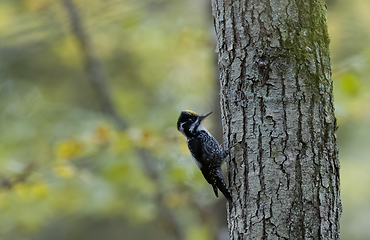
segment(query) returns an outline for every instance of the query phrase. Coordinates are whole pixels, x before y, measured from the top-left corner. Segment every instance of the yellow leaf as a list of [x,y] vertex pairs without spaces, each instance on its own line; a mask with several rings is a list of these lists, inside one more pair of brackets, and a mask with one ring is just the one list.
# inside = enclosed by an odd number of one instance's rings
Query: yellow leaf
[[341,86],[344,92],[351,96],[356,96],[361,88],[361,83],[359,79],[355,76],[350,74],[344,74],[341,79]]
[[75,174],[75,169],[68,165],[60,165],[55,167],[54,166],[54,170],[53,168],[55,174],[60,177],[70,178],[74,176]]
[[28,184],[22,183],[18,183],[14,186],[14,190],[17,195],[23,200],[26,201],[30,201],[34,199],[37,199],[44,198],[47,196],[48,190],[47,186],[43,183]]
[[37,183],[39,184],[35,184],[31,186],[31,190],[34,196],[38,198],[43,198],[47,196],[48,190],[47,186],[46,185],[42,183]]
[[58,144],[57,151],[57,155],[58,159],[69,159],[77,156],[82,153],[83,149],[83,145],[80,141],[74,140],[67,140],[69,141],[64,141]]
[[99,144],[104,144],[109,142],[111,138],[111,131],[110,127],[106,124],[102,123],[97,126],[95,130],[95,137],[97,140]]
[[46,0],[36,0],[38,1],[31,0],[27,0],[26,2],[25,0],[26,6],[27,6],[29,10],[33,11],[37,11],[45,9],[50,5],[50,2]]

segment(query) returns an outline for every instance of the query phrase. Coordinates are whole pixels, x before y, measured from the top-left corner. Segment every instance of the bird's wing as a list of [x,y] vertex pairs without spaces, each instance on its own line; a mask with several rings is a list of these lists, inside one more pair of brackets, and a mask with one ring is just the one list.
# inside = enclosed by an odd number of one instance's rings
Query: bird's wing
[[200,138],[195,138],[188,140],[187,145],[188,143],[188,147],[193,158],[199,169],[201,169],[203,164],[204,164],[203,159],[203,151],[202,142]]
[[213,165],[217,166],[221,166],[223,158],[223,153],[216,139],[212,136],[206,133],[200,133],[204,135],[199,137],[201,140],[201,145],[203,150],[202,155],[203,153],[203,161],[206,162],[210,163]]

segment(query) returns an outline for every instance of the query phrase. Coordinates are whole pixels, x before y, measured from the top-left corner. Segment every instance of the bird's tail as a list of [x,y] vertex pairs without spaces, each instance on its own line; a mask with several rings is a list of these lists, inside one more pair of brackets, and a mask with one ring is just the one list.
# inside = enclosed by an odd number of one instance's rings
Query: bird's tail
[[226,199],[231,202],[232,200],[231,194],[230,193],[227,188],[226,184],[224,180],[223,174],[221,168],[214,168],[213,171],[208,174],[205,175],[204,173],[208,171],[202,171],[203,174],[208,183],[212,185],[214,192],[216,197],[218,197],[218,189],[222,192]]
[[213,180],[211,184],[213,187],[216,197],[218,197],[218,193],[217,189],[219,189],[223,194],[227,200],[231,202],[232,200],[231,194],[229,192],[226,185],[221,168],[217,168],[213,175],[214,176]]
[[[228,201],[232,202],[232,198],[230,193],[227,188],[226,184],[223,178],[220,178],[216,180],[216,185],[217,187],[223,194]],[[217,191],[216,189],[215,192]],[[217,193],[216,196],[218,195]]]

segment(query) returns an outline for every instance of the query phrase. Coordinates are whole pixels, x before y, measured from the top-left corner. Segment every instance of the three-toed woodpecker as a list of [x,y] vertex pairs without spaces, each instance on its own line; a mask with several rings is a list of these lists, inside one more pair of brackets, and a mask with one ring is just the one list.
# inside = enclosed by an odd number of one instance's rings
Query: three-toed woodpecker
[[231,201],[232,199],[230,194],[226,186],[221,168],[222,163],[225,161],[226,155],[217,141],[202,125],[203,120],[213,112],[211,112],[201,115],[197,115],[194,111],[186,110],[182,111],[177,122],[177,128],[186,138],[188,147],[195,162],[208,183],[212,185],[216,197],[218,197],[218,188],[223,193],[227,200]]

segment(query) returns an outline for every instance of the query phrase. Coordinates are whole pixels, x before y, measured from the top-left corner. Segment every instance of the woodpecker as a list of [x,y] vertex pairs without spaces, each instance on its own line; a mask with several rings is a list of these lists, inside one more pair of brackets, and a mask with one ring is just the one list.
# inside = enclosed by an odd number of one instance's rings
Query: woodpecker
[[186,138],[188,147],[193,158],[196,164],[202,173],[207,182],[212,185],[216,197],[218,197],[218,189],[222,192],[226,199],[231,202],[232,199],[225,183],[221,166],[225,160],[227,154],[223,150],[215,138],[202,125],[203,120],[213,112],[211,112],[201,115],[197,115],[194,111],[186,110],[181,112],[177,122],[177,128]]

